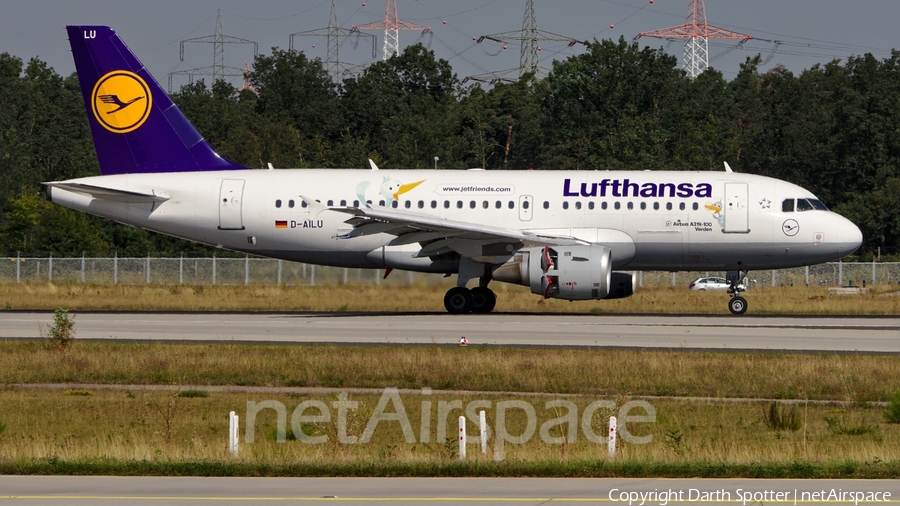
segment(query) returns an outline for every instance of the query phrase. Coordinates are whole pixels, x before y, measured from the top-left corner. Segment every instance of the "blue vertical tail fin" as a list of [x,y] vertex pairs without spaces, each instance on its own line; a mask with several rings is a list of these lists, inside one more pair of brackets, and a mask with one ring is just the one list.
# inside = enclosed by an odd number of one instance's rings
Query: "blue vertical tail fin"
[[66,26],[92,134],[102,174],[153,173],[246,169],[219,156],[201,136],[138,59],[111,28],[104,26]]

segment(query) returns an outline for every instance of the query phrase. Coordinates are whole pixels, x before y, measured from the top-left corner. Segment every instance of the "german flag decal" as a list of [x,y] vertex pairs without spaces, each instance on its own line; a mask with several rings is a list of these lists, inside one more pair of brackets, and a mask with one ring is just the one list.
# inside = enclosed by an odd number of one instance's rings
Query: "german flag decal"
[[288,228],[288,222],[286,221],[275,220],[275,228]]

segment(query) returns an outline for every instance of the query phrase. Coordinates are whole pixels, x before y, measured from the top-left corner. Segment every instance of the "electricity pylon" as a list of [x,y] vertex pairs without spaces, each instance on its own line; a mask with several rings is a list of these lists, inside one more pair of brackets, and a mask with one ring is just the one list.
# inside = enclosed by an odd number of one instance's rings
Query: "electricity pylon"
[[668,39],[685,39],[682,66],[690,78],[694,78],[706,70],[709,65],[708,39],[737,39],[740,45],[753,38],[752,36],[708,25],[706,18],[704,0],[690,0],[685,24],[652,31],[639,33],[635,39],[645,36]]

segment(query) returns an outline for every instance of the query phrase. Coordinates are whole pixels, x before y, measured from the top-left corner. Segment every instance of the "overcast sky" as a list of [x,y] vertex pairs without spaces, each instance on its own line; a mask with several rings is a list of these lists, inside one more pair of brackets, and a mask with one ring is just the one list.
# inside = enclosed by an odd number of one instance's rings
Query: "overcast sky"
[[[332,0],[160,0],[146,1],[116,0],[3,0],[0,4],[0,52],[7,52],[26,60],[37,56],[65,76],[74,70],[64,26],[68,24],[103,24],[112,26],[165,87],[168,73],[213,65],[212,44],[186,44],[184,61],[179,61],[179,41],[214,34],[217,8],[221,10],[225,35],[257,41],[261,53],[269,54],[273,46],[287,49],[291,33],[327,28]],[[707,20],[712,25],[755,37],[740,48],[734,40],[710,43],[710,64],[730,79],[736,75],[740,61],[758,53],[770,60],[762,70],[781,64],[797,74],[812,65],[870,52],[880,59],[890,56],[891,48],[899,47],[897,23],[900,18],[900,0],[706,0]],[[520,53],[519,42],[510,41],[505,51],[501,44],[485,41],[478,45],[472,37],[521,30],[526,0],[397,0],[400,20],[432,28],[432,37],[413,31],[400,31],[401,48],[419,41],[429,44],[439,58],[448,59],[459,77],[518,68]],[[629,41],[641,32],[684,24],[689,0],[576,0],[534,0],[538,29],[581,40],[625,37]],[[386,0],[335,0],[338,22],[343,29],[383,20]],[[371,45],[362,40],[354,50],[353,38],[341,42],[341,61],[352,64],[365,64],[382,59],[383,31],[369,31],[377,36],[376,57],[372,58]],[[569,48],[564,42],[541,41],[541,66],[550,67],[550,61],[581,53],[580,45]],[[326,38],[294,37],[295,47],[313,58],[326,58]],[[225,49],[226,66],[241,67],[253,58],[252,45],[228,45]],[[681,43],[643,37],[640,46],[666,47],[668,52],[681,58]],[[187,77],[175,76],[174,86],[187,83]]]

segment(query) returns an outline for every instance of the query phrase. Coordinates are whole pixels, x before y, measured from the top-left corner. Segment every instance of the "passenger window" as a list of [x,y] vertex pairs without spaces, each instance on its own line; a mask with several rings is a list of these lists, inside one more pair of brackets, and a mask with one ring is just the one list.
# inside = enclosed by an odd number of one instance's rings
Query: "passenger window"
[[458,209],[462,209],[463,207],[463,203],[460,199],[460,201],[457,201],[457,207]]
[[502,207],[502,202],[498,200],[498,201],[495,202],[495,208],[497,209],[501,209]]
[[419,202],[418,200],[418,207],[419,209],[423,209],[425,205],[424,201],[420,200]]
[[366,202],[369,206],[370,204],[371,206],[372,202],[371,200],[367,200]]
[[282,204],[282,201],[279,199],[275,201],[275,207],[277,208],[281,208]]
[[679,210],[685,210],[686,206],[684,202],[681,202],[679,205]]
[[601,208],[602,210],[606,210],[608,206],[606,201],[603,201],[601,204]]
[[476,202],[473,200],[471,200],[469,205],[470,209],[474,209],[476,206]]
[[668,202],[666,205],[666,209],[668,210],[672,210],[673,206],[671,202]]
[[488,209],[489,207],[489,202],[485,200],[482,204],[483,209]]
[[305,202],[307,201],[301,201],[301,207],[303,208],[305,208],[309,205]]
[[526,200],[522,202],[522,205],[523,209],[528,209],[529,207],[529,202],[530,201]]
[[407,200],[406,202],[405,200],[405,208],[409,209],[411,206],[411,201]]
[[380,200],[379,203],[379,205],[383,207],[384,205],[385,207],[385,200]]
[[391,207],[396,209],[397,207],[398,209],[399,202],[395,200],[391,202]]
[[445,200],[444,203],[444,207],[445,209],[449,209],[450,205],[450,202],[447,200]]
[[614,204],[614,208],[617,210],[619,210],[621,206],[620,203],[621,202],[616,201]]
[[576,209],[579,209],[579,211],[582,207],[582,203],[579,201],[578,200],[575,204]]
[[569,205],[568,201],[564,201],[562,204],[562,208],[564,209],[568,209]]
[[548,201],[544,201],[543,204],[543,208],[545,209],[549,209],[549,203]]
[[327,202],[327,206],[332,207],[333,205],[333,200],[328,200]]
[[630,200],[627,204],[627,209],[632,210],[633,210],[633,202],[630,202]]
[[509,201],[508,205],[509,209],[514,209],[515,207],[515,202],[513,201]]
[[797,205],[796,210],[799,212],[812,210],[813,208],[812,204],[811,204],[806,200],[808,199],[797,199],[796,203]]
[[659,210],[659,204],[658,202],[654,202],[653,207],[654,210]]
[[793,212],[794,210],[794,199],[785,199],[782,204],[782,212]]
[[358,200],[354,200],[353,203],[353,207],[359,207],[359,202]]
[[591,210],[593,210],[595,207],[595,203],[592,201],[591,200],[588,204],[588,208]]
[[437,207],[437,201],[433,200],[431,202],[431,207],[432,209],[436,209]]
[[[346,200],[342,200],[341,199],[340,204],[342,207],[346,207],[346,203],[347,204]],[[382,200],[381,205],[384,205],[384,201],[383,202]]]
[[641,210],[645,210],[646,208],[646,202],[641,202],[640,205]]
[[295,204],[295,201],[293,200],[289,200],[288,203],[288,207],[290,208],[294,208]]
[[692,205],[692,209],[696,211],[697,210],[699,209],[699,206],[697,202],[694,202]]

